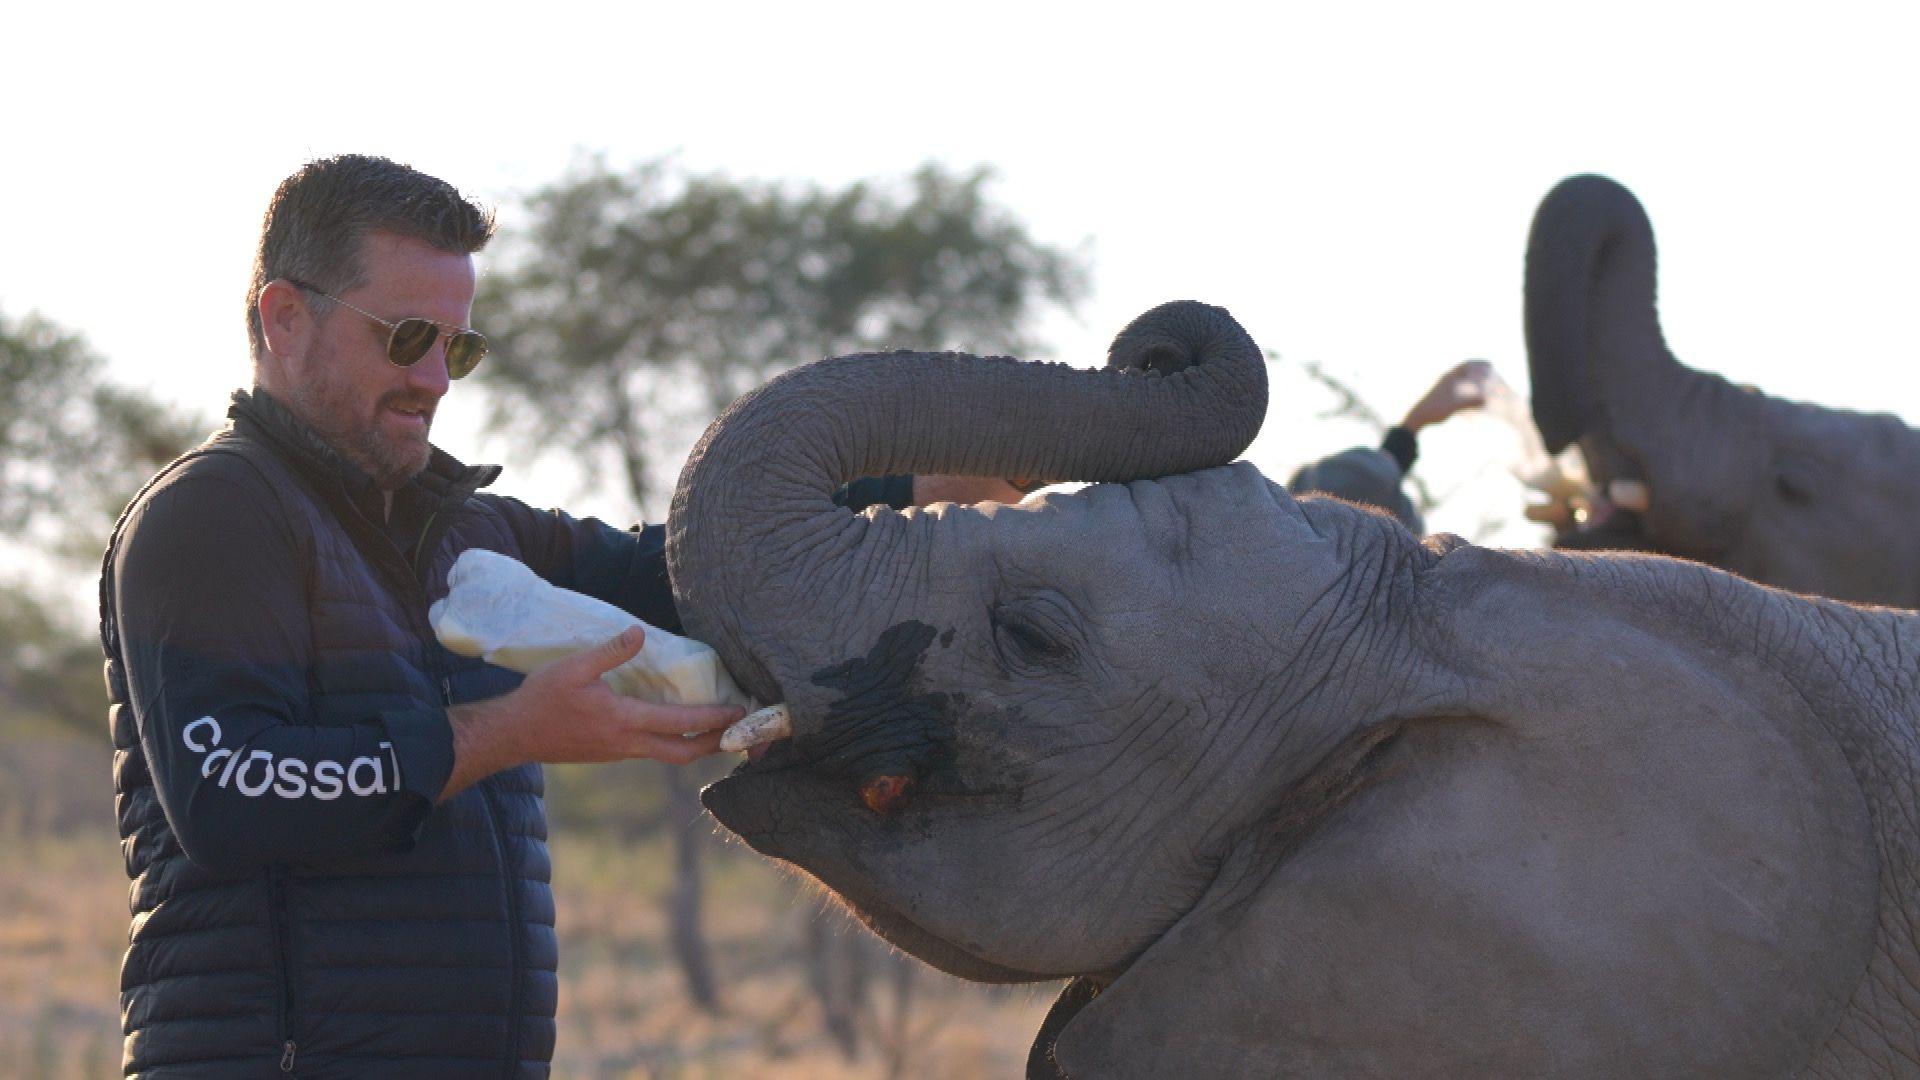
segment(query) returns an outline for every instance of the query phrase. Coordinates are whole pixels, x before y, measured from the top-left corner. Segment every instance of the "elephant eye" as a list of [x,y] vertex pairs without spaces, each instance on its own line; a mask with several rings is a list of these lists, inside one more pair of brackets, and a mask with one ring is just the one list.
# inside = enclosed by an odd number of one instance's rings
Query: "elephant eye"
[[1783,462],[1776,469],[1775,481],[1776,489],[1782,497],[1788,501],[1801,504],[1810,503],[1815,499],[1819,486],[1811,468],[1800,462]]
[[995,641],[1004,662],[1015,668],[1039,665],[1056,666],[1072,658],[1072,648],[1064,638],[1045,625],[1044,621],[1027,613],[998,608],[992,615]]

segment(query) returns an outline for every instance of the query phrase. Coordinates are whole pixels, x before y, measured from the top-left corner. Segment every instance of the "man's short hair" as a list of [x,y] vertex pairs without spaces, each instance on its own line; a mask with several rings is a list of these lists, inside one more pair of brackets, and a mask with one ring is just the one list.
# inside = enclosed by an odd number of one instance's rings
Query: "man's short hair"
[[309,162],[284,180],[275,191],[264,217],[247,300],[247,327],[253,356],[260,357],[265,348],[257,301],[266,285],[277,278],[293,278],[335,295],[364,283],[365,274],[360,258],[362,240],[370,232],[386,232],[422,241],[443,252],[470,255],[484,248],[494,231],[494,215],[442,180],[380,156],[342,155]]
[[1286,484],[1292,494],[1326,493],[1354,503],[1386,510],[1417,536],[1424,535],[1424,520],[1401,487],[1402,475],[1396,461],[1384,451],[1368,446],[1345,450],[1299,468]]

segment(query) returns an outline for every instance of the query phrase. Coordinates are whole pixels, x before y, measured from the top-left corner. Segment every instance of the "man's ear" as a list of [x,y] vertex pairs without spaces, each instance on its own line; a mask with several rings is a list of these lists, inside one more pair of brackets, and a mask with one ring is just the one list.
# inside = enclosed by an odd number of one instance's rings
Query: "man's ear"
[[304,291],[283,279],[274,279],[263,288],[256,304],[268,356],[262,360],[268,368],[279,368],[281,373],[293,375],[304,362],[313,342],[315,323]]

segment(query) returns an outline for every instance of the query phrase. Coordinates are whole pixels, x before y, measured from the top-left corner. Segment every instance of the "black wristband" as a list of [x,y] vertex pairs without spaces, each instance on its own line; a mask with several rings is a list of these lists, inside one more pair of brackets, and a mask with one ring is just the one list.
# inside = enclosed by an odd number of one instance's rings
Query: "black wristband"
[[1381,444],[1381,449],[1396,461],[1403,476],[1410,471],[1418,456],[1418,446],[1415,434],[1402,426],[1396,425],[1387,429]]

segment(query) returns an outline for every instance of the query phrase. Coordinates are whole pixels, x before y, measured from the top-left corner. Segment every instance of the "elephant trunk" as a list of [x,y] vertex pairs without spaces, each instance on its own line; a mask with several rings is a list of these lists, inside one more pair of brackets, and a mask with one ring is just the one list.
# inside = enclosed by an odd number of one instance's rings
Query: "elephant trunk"
[[842,357],[803,366],[742,397],[711,425],[688,459],[672,502],[666,553],[677,602],[687,633],[714,646],[745,690],[765,703],[786,700],[779,679],[749,644],[767,613],[800,610],[820,613],[814,624],[829,632],[839,612],[899,595],[892,577],[913,573],[926,534],[897,513],[852,514],[834,504],[831,495],[839,485],[862,476],[905,473],[1029,478],[1035,482],[1131,481],[1229,463],[1253,440],[1266,411],[1266,374],[1261,350],[1223,309],[1180,301],[1143,314],[1115,339],[1105,371],[953,353],[900,352]]
[[1532,225],[1526,262],[1525,319],[1534,418],[1550,453],[1579,442],[1590,474],[1616,504],[1637,514],[1625,542],[1603,529],[1571,546],[1643,547],[1714,563],[1739,540],[1763,479],[1764,443],[1774,415],[1767,400],[1721,378],[1686,367],[1674,358],[1664,341],[1655,304],[1656,264],[1653,230],[1644,209],[1628,189],[1605,177],[1586,175],[1563,180],[1543,201]]
[[1550,453],[1558,453],[1596,427],[1604,427],[1623,402],[1654,402],[1690,373],[1675,360],[1665,343],[1656,308],[1656,254],[1651,224],[1640,203],[1626,188],[1603,176],[1583,175],[1565,179],[1546,196],[1533,219],[1525,262],[1524,317],[1535,421]]

